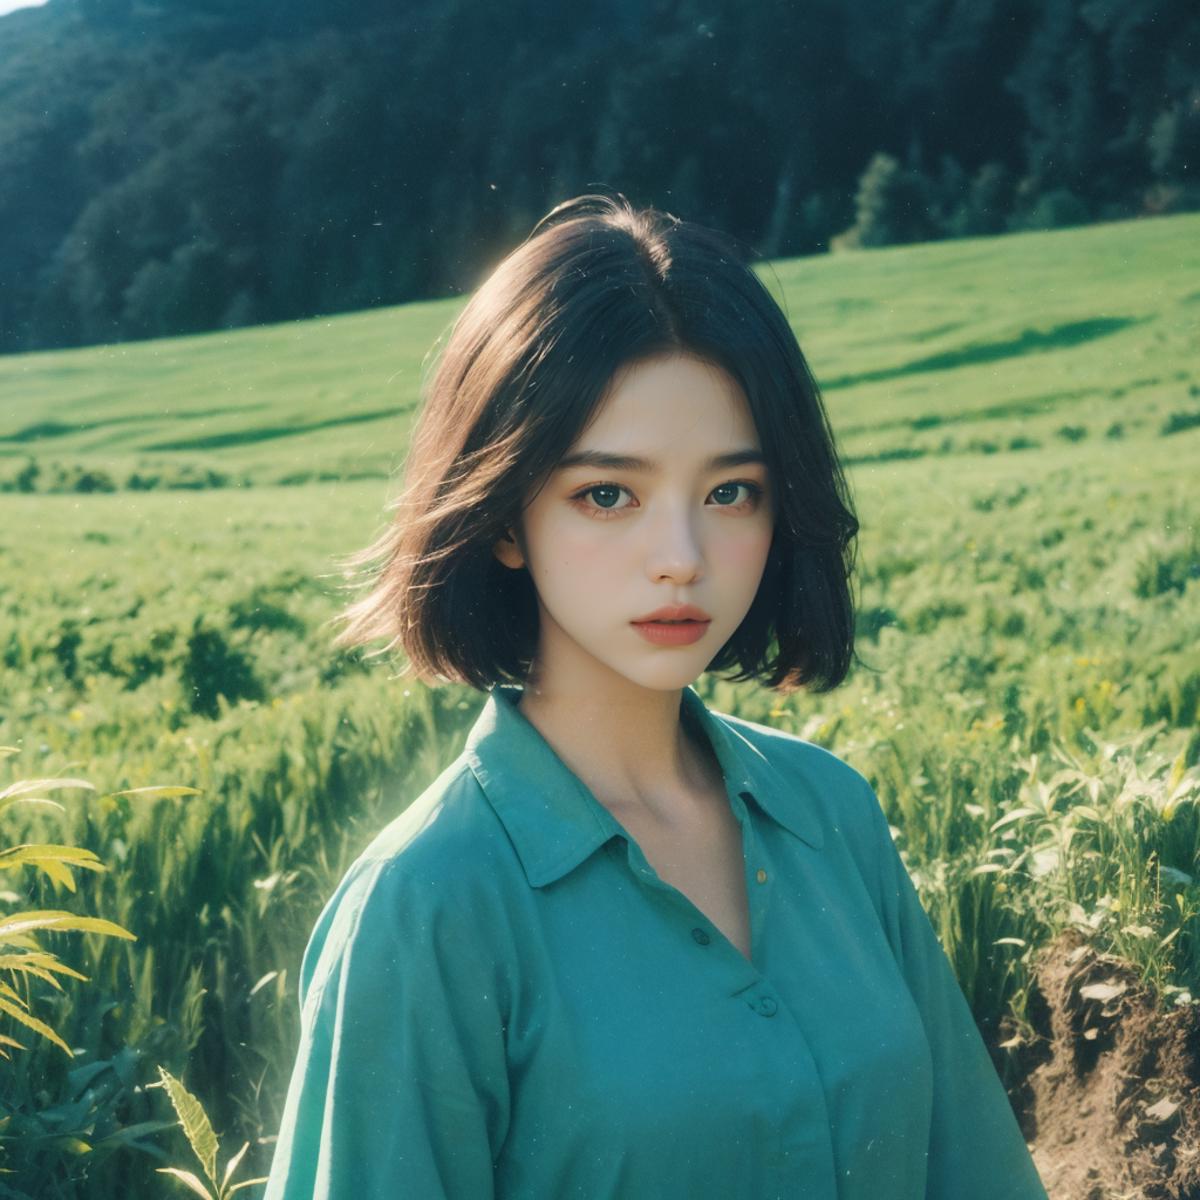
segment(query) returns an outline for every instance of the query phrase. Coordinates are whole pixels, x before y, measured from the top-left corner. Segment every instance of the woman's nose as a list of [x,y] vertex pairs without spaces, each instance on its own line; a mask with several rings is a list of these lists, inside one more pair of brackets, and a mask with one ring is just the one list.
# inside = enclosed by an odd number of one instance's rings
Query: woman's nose
[[685,506],[667,505],[649,521],[649,535],[648,566],[651,574],[656,577],[668,574],[690,578],[700,569],[703,559],[698,520]]

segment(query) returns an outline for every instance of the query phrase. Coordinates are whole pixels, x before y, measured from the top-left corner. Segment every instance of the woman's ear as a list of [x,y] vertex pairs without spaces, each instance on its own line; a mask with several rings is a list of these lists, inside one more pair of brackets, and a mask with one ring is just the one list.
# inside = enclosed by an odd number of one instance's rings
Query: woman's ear
[[497,559],[504,565],[513,569],[518,569],[525,566],[525,560],[510,527],[502,537],[495,542],[493,551]]

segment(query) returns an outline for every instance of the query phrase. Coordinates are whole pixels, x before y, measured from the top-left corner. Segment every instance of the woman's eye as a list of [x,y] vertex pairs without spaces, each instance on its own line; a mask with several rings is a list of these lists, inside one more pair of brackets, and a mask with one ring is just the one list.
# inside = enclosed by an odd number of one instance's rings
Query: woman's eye
[[[631,506],[616,507],[617,494],[629,491],[621,485],[605,483],[588,487],[574,494],[570,499],[591,515],[602,518],[621,511]],[[756,507],[763,493],[763,489],[753,481],[743,480],[724,483],[715,488],[710,495],[723,497],[724,501],[736,501],[737,489],[744,489],[749,494],[741,502],[720,502],[715,506],[739,510]],[[587,498],[596,495],[596,504],[587,504]]]
[[736,504],[722,505],[722,507],[742,507],[756,504],[758,499],[762,494],[763,489],[753,482],[747,481],[735,481],[723,484],[714,489],[714,493],[724,491],[728,496],[731,492],[735,497],[738,488],[745,488],[748,494],[741,502]]
[[[626,490],[618,485],[608,484],[602,484],[592,486],[576,494],[571,499],[581,503],[588,497],[593,495],[597,497],[597,504],[601,511],[613,511],[615,503],[614,494]],[[584,504],[585,508],[592,506]],[[609,499],[614,501],[608,504]]]

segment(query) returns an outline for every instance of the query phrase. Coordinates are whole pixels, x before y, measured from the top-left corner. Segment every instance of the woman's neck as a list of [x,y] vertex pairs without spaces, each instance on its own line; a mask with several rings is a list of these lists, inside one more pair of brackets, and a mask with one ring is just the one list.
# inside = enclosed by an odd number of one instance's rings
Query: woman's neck
[[665,825],[688,823],[710,807],[714,793],[725,791],[719,762],[703,732],[682,717],[682,691],[657,692],[642,691],[648,702],[636,705],[615,703],[610,696],[553,694],[543,688],[526,685],[517,706],[565,764],[614,815],[628,811]]

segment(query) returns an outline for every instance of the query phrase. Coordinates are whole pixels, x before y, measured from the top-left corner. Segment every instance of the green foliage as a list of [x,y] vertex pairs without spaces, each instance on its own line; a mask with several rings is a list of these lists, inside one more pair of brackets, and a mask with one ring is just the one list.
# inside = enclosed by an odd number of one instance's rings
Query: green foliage
[[952,203],[952,212],[946,223],[946,231],[950,237],[969,237],[995,234],[1005,231],[1008,215],[1012,210],[1015,183],[1011,172],[1000,162],[987,162],[980,167],[957,204]]
[[229,610],[231,627],[252,630],[281,630],[303,635],[308,631],[305,622],[288,608],[288,600],[295,590],[304,587],[307,581],[295,572],[290,572],[271,581],[258,584],[246,595],[234,601]]
[[856,199],[856,221],[847,234],[835,239],[834,249],[877,246],[926,240],[934,236],[936,228],[929,185],[920,173],[905,168],[891,155],[879,152],[871,160],[860,179]]
[[262,686],[255,673],[249,654],[232,646],[223,632],[205,625],[203,617],[197,617],[186,642],[186,650],[181,669],[181,683],[185,701],[193,712],[214,718],[218,713],[220,698],[231,704],[241,699],[260,699],[263,694]]
[[1161,434],[1165,436],[1200,427],[1200,412],[1173,412],[1168,416],[1161,429]]
[[1074,425],[1061,426],[1056,432],[1057,435],[1067,441],[1076,442],[1080,441],[1088,435],[1088,430],[1086,426]]
[[[290,2],[284,38],[274,2],[137,4],[129,0],[81,0],[14,15],[0,30],[0,179],[30,182],[0,187],[0,351],[9,352],[224,330],[462,292],[552,206],[598,180],[727,230],[771,256],[816,252],[853,221],[863,244],[992,234],[1013,227],[1054,228],[1083,220],[1186,211],[1200,205],[1195,173],[1200,120],[1192,93],[1200,20],[1190,0],[1114,4],[1080,0],[953,11],[927,0],[864,3],[710,0],[698,7],[575,0],[569,21],[531,0],[481,10],[458,4]],[[436,171],[452,149],[463,171]]]
[[40,473],[40,467],[33,458],[29,458],[14,478],[14,485],[17,491],[29,493],[37,490],[36,484]]
[[[17,1089],[10,1081],[4,1086],[6,1115],[0,1122],[0,1148],[5,1166],[0,1191],[7,1200],[58,1200],[72,1195],[105,1177],[116,1180],[129,1174],[128,1158],[135,1156],[162,1160],[163,1155],[155,1140],[175,1122],[153,1118],[143,1101],[145,1047],[124,1046],[108,1059],[95,1059],[59,1073],[45,1069],[35,1072],[39,1086],[37,1104],[14,1105],[12,1098]],[[59,1092],[56,1103],[45,1099],[51,1086]]]
[[1134,590],[1138,597],[1146,599],[1161,595],[1171,590],[1182,593],[1192,580],[1200,580],[1200,538],[1193,533],[1186,540],[1175,539],[1170,543],[1151,546],[1137,563]]
[[[86,981],[86,976],[60,962],[57,955],[40,946],[36,931],[83,931],[134,939],[134,934],[110,921],[92,917],[82,917],[62,910],[34,910],[7,911],[0,919],[0,969],[12,982],[0,982],[0,1012],[46,1038],[70,1056],[70,1047],[53,1028],[32,1014],[27,985],[35,977],[62,991],[55,973]],[[0,849],[0,872],[31,866],[73,893],[77,889],[71,867],[95,871],[106,870],[93,851],[73,846],[42,843],[27,843]],[[92,787],[84,780],[66,778],[16,781],[0,791],[0,813],[19,805],[63,809],[58,803],[30,793]],[[12,1037],[0,1033],[0,1057],[11,1058],[5,1047],[26,1048]],[[15,747],[0,746],[0,759],[18,752]],[[25,986],[25,995],[12,986],[19,982]],[[5,899],[16,900],[16,894],[6,891]]]
[[1056,188],[1038,197],[1028,209],[1015,215],[1009,224],[1012,229],[1046,230],[1085,224],[1091,216],[1086,205],[1080,197],[1067,188]]
[[[59,493],[77,493],[112,492],[122,488],[135,491],[166,489],[191,491],[234,486],[239,484],[230,474],[210,468],[202,468],[187,462],[153,466],[146,465],[134,470],[122,479],[105,470],[79,463],[68,464],[52,461],[44,471],[39,460],[30,457],[20,469],[6,477],[0,475],[0,491]],[[49,436],[60,437],[64,431],[57,431]]]
[[[89,1156],[89,1162],[99,1163],[118,1148],[146,1150],[141,1139],[166,1127],[162,1122],[119,1123],[114,1111],[115,1102],[132,1084],[138,1050],[126,1046],[110,1061],[94,1062],[68,1071],[64,1101],[48,1104],[45,1088],[39,1089],[36,1104],[14,1103],[13,1072],[8,1076],[3,1103],[6,1113],[0,1120],[0,1156],[5,1164],[0,1171],[8,1180],[0,1185],[0,1193],[15,1200],[33,1200],[26,1189],[36,1179],[39,1197],[51,1195],[49,1175],[55,1175],[64,1155]],[[0,919],[0,969],[11,982],[0,982],[0,1013],[37,1034],[69,1059],[76,1054],[53,1026],[33,1015],[30,988],[36,978],[65,995],[58,974],[88,982],[88,977],[70,967],[38,941],[39,933],[83,932],[98,936],[137,940],[130,931],[110,921],[59,910],[34,908],[5,912]],[[76,883],[71,867],[100,873],[106,869],[92,850],[70,845],[26,843],[0,850],[0,872],[32,866],[55,884],[75,893]],[[18,806],[64,812],[62,804],[30,793],[69,789],[91,789],[92,785],[76,778],[20,780],[0,791],[0,813]],[[0,1032],[0,1056],[12,1060],[6,1046],[27,1051],[26,1045]],[[0,897],[11,905],[21,899],[16,892],[4,891]],[[15,747],[0,747],[0,758],[18,753]],[[47,1155],[53,1163],[48,1174],[43,1164]]]
[[249,1147],[247,1141],[238,1153],[229,1159],[220,1182],[216,1178],[219,1143],[206,1114],[198,1099],[186,1090],[180,1081],[160,1066],[160,1079],[179,1118],[179,1123],[211,1186],[211,1191],[194,1173],[178,1168],[158,1168],[158,1172],[173,1175],[191,1191],[207,1200],[225,1200],[241,1189],[266,1182],[266,1176],[233,1184],[232,1177]]

